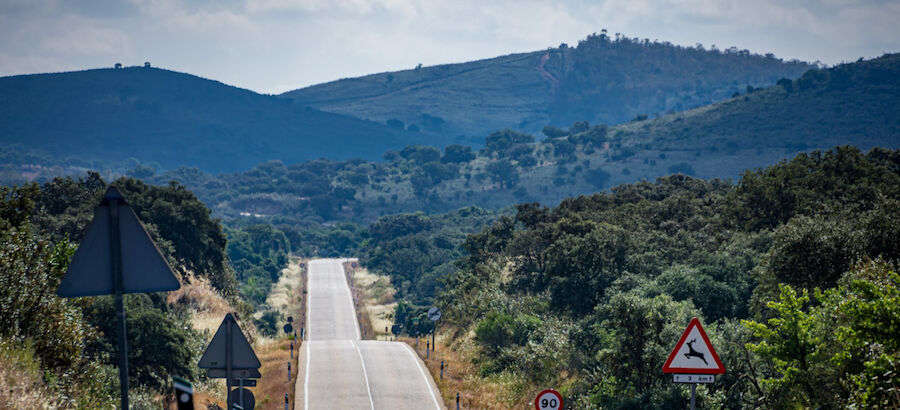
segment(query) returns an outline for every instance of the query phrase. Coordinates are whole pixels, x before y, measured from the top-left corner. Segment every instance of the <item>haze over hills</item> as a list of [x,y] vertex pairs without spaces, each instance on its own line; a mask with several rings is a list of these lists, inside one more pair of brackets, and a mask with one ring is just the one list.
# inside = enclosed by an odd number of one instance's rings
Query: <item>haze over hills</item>
[[236,216],[243,213],[337,220],[371,221],[383,214],[411,211],[444,212],[473,204],[494,210],[516,203],[534,201],[552,205],[567,197],[591,193],[621,184],[678,173],[705,178],[738,178],[743,171],[764,167],[813,149],[824,151],[839,145],[852,145],[864,150],[875,147],[900,148],[900,54],[808,72],[799,79],[745,92],[723,102],[656,118],[608,127],[579,122],[565,129],[547,127],[547,139],[535,142],[535,137],[509,130],[489,134],[486,147],[478,152],[458,146],[446,149],[442,155],[436,148],[419,146],[386,155],[390,162],[340,161],[312,161],[301,164],[265,163],[245,172],[216,176],[183,169],[155,176],[150,180],[160,184],[175,178],[185,184],[221,215]]
[[416,132],[394,129],[384,125],[305,107],[277,97],[259,94],[195,76],[156,68],[131,67],[122,69],[98,69],[75,72],[27,75],[0,78],[0,140],[4,145],[17,144],[58,159],[68,158],[85,164],[92,160],[110,163],[133,157],[144,163],[156,162],[165,168],[195,166],[210,172],[231,171],[249,168],[260,162],[274,158],[295,162],[321,157],[340,158],[360,157],[376,160],[385,149],[423,142],[424,136]]
[[687,109],[723,100],[748,85],[757,86],[772,84],[782,77],[795,78],[813,66],[799,61],[783,61],[771,55],[759,56],[733,47],[722,51],[714,48],[686,47],[619,36],[610,39],[605,33],[589,36],[575,47],[561,45],[557,48],[469,62],[382,73],[330,82],[284,93],[283,97],[324,110],[411,128],[430,134],[453,138],[462,142],[478,142],[490,132],[504,128],[536,133],[546,124],[567,125],[580,120],[608,124],[622,123],[642,114],[656,114]]

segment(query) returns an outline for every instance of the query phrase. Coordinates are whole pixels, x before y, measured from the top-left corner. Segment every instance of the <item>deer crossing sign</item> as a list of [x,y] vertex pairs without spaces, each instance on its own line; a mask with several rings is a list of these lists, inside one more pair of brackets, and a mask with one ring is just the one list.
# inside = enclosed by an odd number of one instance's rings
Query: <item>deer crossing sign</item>
[[724,374],[725,369],[698,319],[693,317],[686,329],[665,363],[662,369],[664,373],[678,373],[707,375]]

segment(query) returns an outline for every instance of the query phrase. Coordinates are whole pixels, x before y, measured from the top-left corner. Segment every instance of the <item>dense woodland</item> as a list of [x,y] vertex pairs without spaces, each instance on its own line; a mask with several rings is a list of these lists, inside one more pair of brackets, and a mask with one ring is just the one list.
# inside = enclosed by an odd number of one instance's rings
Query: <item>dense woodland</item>
[[698,388],[703,408],[848,408],[896,407],[900,402],[900,292],[896,265],[900,259],[900,151],[875,149],[865,154],[852,147],[840,147],[824,152],[811,152],[774,166],[744,173],[737,185],[676,175],[657,180],[615,187],[610,192],[568,199],[552,209],[535,204],[519,204],[514,216],[502,216],[488,228],[467,238],[452,274],[441,277],[437,300],[460,343],[473,335],[480,352],[475,359],[486,379],[527,391],[530,385],[563,386],[563,391],[575,408],[684,408],[687,389],[674,384],[661,371],[662,364],[691,317],[701,317],[728,371],[716,384]]

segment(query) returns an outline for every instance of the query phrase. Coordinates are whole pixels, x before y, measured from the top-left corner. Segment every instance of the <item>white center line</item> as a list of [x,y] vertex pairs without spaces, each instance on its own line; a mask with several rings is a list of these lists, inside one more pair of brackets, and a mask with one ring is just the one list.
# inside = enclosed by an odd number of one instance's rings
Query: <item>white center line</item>
[[[355,345],[358,354],[362,365],[364,377],[371,408],[373,410],[375,409],[374,402],[372,396],[368,378],[367,373],[366,367],[359,347],[358,342]],[[353,342],[350,343],[353,344]]]

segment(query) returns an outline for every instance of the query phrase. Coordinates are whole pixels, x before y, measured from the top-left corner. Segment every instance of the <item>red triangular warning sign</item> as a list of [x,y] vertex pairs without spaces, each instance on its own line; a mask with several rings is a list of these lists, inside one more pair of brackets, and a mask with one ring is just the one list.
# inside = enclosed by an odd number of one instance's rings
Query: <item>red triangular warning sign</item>
[[712,374],[725,374],[725,369],[698,319],[693,317],[689,324],[666,361],[662,369],[664,373]]

